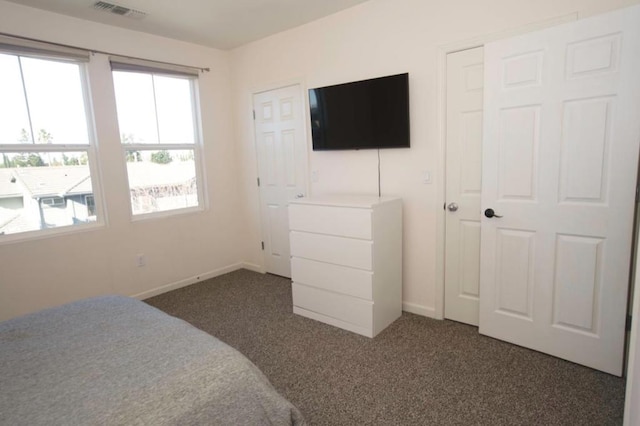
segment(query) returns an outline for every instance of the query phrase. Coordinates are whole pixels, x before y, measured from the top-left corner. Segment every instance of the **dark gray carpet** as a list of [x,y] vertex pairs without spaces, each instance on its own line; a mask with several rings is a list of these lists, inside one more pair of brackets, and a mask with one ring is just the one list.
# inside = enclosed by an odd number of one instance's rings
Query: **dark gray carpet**
[[476,328],[449,321],[440,321],[406,313],[373,340],[292,314],[290,281],[284,278],[241,270],[146,300],[151,305],[185,320],[236,348],[254,362],[268,377],[276,389],[296,405],[312,425],[622,425],[625,380],[539,353],[479,335]]

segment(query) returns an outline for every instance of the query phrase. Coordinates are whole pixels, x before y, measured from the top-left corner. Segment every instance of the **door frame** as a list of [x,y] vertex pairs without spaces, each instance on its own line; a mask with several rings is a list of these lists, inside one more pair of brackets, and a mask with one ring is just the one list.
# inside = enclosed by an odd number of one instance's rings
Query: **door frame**
[[579,13],[575,12],[570,14],[560,16],[529,24],[519,27],[439,46],[437,50],[437,107],[438,141],[439,154],[436,175],[438,184],[436,188],[436,273],[434,311],[434,318],[442,320],[444,316],[445,278],[445,232],[446,216],[444,208],[446,201],[446,144],[447,140],[446,129],[447,119],[446,110],[447,58],[448,54],[483,46],[489,42],[515,36],[534,31],[548,28],[565,23],[576,21]]
[[310,114],[308,106],[308,92],[306,82],[304,78],[294,78],[252,87],[249,89],[249,95],[247,116],[250,117],[251,127],[252,125],[251,133],[254,164],[253,173],[249,184],[254,188],[254,193],[253,197],[258,215],[257,219],[258,239],[255,246],[260,252],[260,263],[255,270],[263,274],[267,273],[266,269],[265,254],[260,243],[264,235],[264,230],[262,224],[262,210],[260,189],[257,184],[257,180],[259,176],[258,153],[255,119],[253,118],[254,110],[254,96],[262,93],[297,85],[300,89],[301,101],[300,110],[304,128],[303,133],[305,139],[304,148],[304,165],[305,173],[303,182],[306,194],[309,195],[310,186],[309,171],[309,146],[310,128],[307,124],[310,119]]

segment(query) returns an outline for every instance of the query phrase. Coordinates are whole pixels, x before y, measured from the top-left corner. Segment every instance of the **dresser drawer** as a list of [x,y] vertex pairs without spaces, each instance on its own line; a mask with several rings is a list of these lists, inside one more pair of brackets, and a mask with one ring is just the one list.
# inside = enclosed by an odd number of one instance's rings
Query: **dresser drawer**
[[326,263],[295,257],[291,257],[291,266],[292,280],[299,283],[368,300],[373,300],[372,287],[373,275],[371,271],[366,271],[333,264]]
[[371,210],[356,208],[307,205],[289,204],[289,222],[291,230],[305,231],[316,233],[363,239],[372,239],[372,229]]
[[316,234],[295,231],[291,231],[290,236],[291,256],[303,258],[345,266],[368,270],[372,270],[372,257],[373,243],[370,241]]
[[371,329],[373,326],[373,302],[342,295],[303,285],[294,282],[292,285],[293,305],[312,312],[320,313],[325,316],[349,323],[364,328]]

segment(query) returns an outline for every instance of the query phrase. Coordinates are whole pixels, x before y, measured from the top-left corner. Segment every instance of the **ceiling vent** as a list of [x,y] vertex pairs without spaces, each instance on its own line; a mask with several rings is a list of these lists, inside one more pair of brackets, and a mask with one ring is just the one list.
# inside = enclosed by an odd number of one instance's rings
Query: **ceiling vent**
[[93,4],[93,8],[100,11],[131,18],[136,19],[143,19],[147,14],[147,13],[116,4],[108,2],[103,1],[99,1]]

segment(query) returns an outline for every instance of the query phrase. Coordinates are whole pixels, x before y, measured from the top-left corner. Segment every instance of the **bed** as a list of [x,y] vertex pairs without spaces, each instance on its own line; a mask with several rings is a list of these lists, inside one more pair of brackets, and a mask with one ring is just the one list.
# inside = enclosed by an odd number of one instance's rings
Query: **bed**
[[50,309],[0,323],[0,425],[304,425],[301,414],[293,405],[276,392],[262,372],[244,356],[226,344],[181,320],[170,316],[138,300],[119,296],[107,296],[89,299]]

